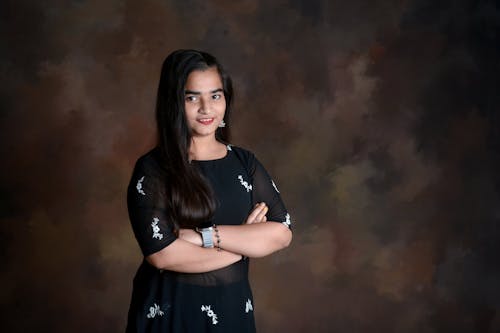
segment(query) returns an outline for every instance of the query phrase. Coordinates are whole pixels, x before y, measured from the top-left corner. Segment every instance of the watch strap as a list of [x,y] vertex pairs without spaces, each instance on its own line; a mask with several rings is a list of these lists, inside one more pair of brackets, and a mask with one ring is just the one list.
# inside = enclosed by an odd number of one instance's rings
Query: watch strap
[[206,228],[197,229],[197,230],[201,235],[204,249],[205,248],[212,248],[214,247],[213,236],[213,227],[210,227]]

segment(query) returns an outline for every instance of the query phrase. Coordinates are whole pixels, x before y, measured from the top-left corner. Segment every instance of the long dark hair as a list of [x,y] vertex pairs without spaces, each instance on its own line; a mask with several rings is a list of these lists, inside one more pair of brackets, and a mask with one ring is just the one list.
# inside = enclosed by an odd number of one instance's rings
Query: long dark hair
[[193,50],[177,50],[168,55],[163,64],[158,88],[156,110],[156,118],[158,134],[158,145],[160,156],[160,163],[166,174],[167,190],[167,206],[170,212],[175,232],[180,228],[191,228],[208,224],[213,217],[217,205],[211,188],[195,166],[189,162],[189,151],[192,135],[185,116],[185,87],[188,76],[194,70],[205,70],[211,67],[216,67],[221,78],[226,104],[226,108],[224,117],[225,127],[219,127],[216,131],[216,140],[228,144],[230,135],[229,130],[232,97],[233,93],[231,80],[215,57],[205,52]]

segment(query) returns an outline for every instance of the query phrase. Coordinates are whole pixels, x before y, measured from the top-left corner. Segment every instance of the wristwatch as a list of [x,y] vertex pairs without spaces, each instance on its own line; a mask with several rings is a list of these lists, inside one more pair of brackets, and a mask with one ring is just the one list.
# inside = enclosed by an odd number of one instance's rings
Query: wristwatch
[[214,247],[213,238],[213,227],[209,227],[205,228],[196,228],[196,231],[201,234],[203,245],[204,248],[212,248]]

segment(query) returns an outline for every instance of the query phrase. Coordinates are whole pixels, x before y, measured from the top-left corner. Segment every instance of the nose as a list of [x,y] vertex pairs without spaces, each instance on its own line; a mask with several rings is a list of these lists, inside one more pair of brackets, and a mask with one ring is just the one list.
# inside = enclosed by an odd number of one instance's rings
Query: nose
[[201,98],[200,101],[200,107],[198,111],[199,113],[204,114],[208,114],[210,110],[210,104],[205,98]]

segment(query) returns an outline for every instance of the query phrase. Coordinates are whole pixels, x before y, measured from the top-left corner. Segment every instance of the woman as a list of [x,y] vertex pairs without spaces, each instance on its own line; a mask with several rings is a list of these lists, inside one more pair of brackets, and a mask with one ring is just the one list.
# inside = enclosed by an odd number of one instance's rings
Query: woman
[[229,121],[232,97],[231,80],[214,57],[206,53],[193,50],[178,50],[169,55],[163,64],[158,91],[156,113],[158,136],[158,145],[137,160],[128,189],[127,199],[129,215],[135,236],[145,257],[135,276],[126,332],[255,332],[252,295],[248,280],[249,258],[263,257],[288,246],[291,240],[290,219],[276,186],[264,168],[250,151],[229,144]]

